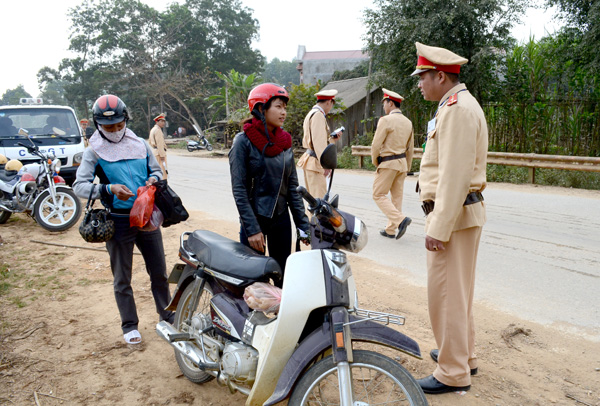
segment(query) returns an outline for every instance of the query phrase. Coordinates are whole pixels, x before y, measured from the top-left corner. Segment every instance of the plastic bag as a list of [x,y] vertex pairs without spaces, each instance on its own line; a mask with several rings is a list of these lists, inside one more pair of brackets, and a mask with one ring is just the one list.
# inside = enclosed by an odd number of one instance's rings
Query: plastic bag
[[141,227],[140,230],[145,231],[153,231],[157,229],[162,225],[164,218],[162,213],[155,204],[153,210],[151,216],[149,220],[144,227]]
[[144,227],[149,220],[152,214],[154,206],[154,196],[156,188],[153,186],[140,186],[137,191],[137,196],[130,213],[130,227]]
[[243,296],[247,305],[252,309],[262,311],[266,313],[278,313],[279,307],[281,301],[282,289],[267,283],[260,282],[256,282],[246,287]]

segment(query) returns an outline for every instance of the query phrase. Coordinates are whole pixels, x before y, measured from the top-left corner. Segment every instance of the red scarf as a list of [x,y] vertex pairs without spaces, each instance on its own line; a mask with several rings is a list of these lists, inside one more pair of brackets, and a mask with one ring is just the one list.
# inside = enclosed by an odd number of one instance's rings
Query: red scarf
[[251,123],[244,124],[243,129],[245,133],[248,137],[252,144],[262,152],[264,148],[265,155],[271,157],[275,156],[292,147],[292,140],[291,135],[279,127],[275,130],[275,134],[269,134],[271,143],[269,143],[265,134],[265,126],[261,121],[253,117]]

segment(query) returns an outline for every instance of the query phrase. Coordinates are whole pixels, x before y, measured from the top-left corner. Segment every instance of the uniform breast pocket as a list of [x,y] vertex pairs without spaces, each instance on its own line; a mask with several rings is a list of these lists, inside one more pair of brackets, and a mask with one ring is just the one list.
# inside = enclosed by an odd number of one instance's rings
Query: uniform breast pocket
[[437,152],[438,150],[436,134],[436,129],[428,133],[427,138],[427,142],[426,142],[423,154],[423,159],[426,160],[434,159],[437,160]]

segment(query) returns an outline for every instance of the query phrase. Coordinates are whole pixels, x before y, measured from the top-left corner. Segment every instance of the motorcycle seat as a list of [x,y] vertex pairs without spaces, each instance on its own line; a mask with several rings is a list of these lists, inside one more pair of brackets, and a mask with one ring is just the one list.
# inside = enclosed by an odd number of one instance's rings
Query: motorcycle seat
[[280,267],[275,259],[257,253],[252,249],[239,242],[237,242],[213,232],[206,230],[195,230],[189,237],[187,241],[187,249],[193,252],[198,260],[204,263],[206,267],[214,271],[221,272],[227,275],[253,281],[260,280],[271,277],[277,280],[282,277],[282,272]]
[[18,172],[19,171],[10,171],[2,170],[4,171],[0,171],[0,180],[1,180],[5,182],[9,182],[15,178],[17,176]]

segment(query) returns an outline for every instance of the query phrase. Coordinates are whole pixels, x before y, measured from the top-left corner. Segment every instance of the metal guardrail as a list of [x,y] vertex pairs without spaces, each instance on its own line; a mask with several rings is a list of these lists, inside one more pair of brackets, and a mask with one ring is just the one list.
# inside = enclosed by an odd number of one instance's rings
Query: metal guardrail
[[[488,164],[523,167],[529,168],[529,180],[531,184],[535,183],[535,168],[551,169],[570,170],[588,172],[600,172],[600,157],[565,156],[557,155],[547,155],[527,153],[488,152]],[[364,164],[363,160],[365,156],[371,156],[371,146],[352,146],[352,156],[359,156],[359,167],[362,168]],[[414,148],[414,159],[422,159],[423,148]]]

